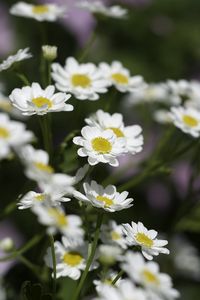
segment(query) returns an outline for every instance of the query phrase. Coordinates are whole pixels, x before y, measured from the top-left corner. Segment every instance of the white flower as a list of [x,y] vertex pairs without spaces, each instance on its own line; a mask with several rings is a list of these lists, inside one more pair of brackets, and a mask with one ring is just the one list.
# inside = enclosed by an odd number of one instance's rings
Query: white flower
[[82,100],[99,100],[99,93],[103,93],[107,92],[108,83],[103,77],[101,72],[94,64],[90,63],[85,63],[79,64],[74,57],[70,57],[66,59],[64,67],[57,63],[52,63],[52,77],[56,83],[57,89],[63,92],[69,92],[73,94],[77,99]]
[[[55,247],[56,261],[56,272],[57,278],[64,277],[69,277],[73,279],[73,280],[77,280],[79,279],[81,275],[81,271],[85,269],[86,266],[87,250],[85,246],[74,247],[64,238],[62,238],[62,243],[58,242],[53,243]],[[48,266],[52,268],[53,268],[53,264],[52,259],[51,250],[52,249],[48,248],[47,253],[45,257],[45,261],[47,265]]]
[[105,188],[102,186],[96,183],[96,181],[91,181],[91,184],[85,183],[83,185],[85,195],[77,191],[74,192],[74,197],[78,199],[79,200],[92,204],[94,207],[101,208],[107,211],[112,212],[119,211],[123,209],[126,209],[132,206],[133,199],[131,198],[127,198],[128,194],[127,190],[121,193],[118,193],[115,186],[111,185],[109,185]]
[[160,110],[156,110],[153,115],[155,121],[161,124],[167,124],[172,123],[172,119],[171,118],[168,110],[164,109],[158,109]]
[[34,136],[32,132],[25,129],[25,125],[23,123],[15,121],[10,120],[7,114],[1,113],[0,114],[0,159],[7,158],[10,154],[12,149],[13,149],[18,152],[24,145],[32,141]]
[[101,110],[98,110],[91,118],[85,119],[86,123],[91,126],[96,126],[102,129],[102,130],[111,129],[118,139],[119,138],[124,138],[125,142],[125,151],[127,151],[133,154],[140,152],[142,150],[143,142],[142,129],[139,125],[125,126],[123,120],[123,116],[119,113],[115,113],[112,115],[108,113]]
[[29,53],[29,48],[27,48],[23,49],[18,50],[18,52],[14,55],[9,56],[9,57],[0,64],[0,72],[9,68],[15,63],[18,62],[28,59],[32,57],[32,55],[33,54]]
[[38,217],[39,222],[44,225],[48,226],[48,232],[54,234],[58,232],[59,232],[64,235],[67,239],[69,241],[74,245],[77,245],[82,244],[83,240],[84,231],[81,227],[82,223],[82,221],[80,217],[75,215],[66,215],[64,211],[61,207],[51,207],[39,206],[37,205],[32,207],[32,210]]
[[129,105],[132,105],[144,103],[152,103],[157,102],[166,103],[166,105],[168,100],[169,102],[169,99],[166,85],[163,83],[153,83],[147,85],[142,89],[137,90],[132,92],[128,95],[127,95],[126,99]]
[[98,1],[93,1],[83,0],[76,5],[79,7],[85,9],[91,12],[92,13],[98,13],[108,17],[118,18],[122,18],[126,17],[127,13],[127,9],[125,9],[118,5],[110,6],[108,7],[103,4],[103,2],[96,0]]
[[116,261],[120,258],[122,253],[122,249],[117,246],[109,245],[100,245],[98,249],[98,259],[102,264],[107,265],[111,265],[115,264]]
[[61,191],[53,191],[53,192],[48,194],[44,192],[45,193],[37,193],[33,191],[30,191],[21,198],[18,204],[17,204],[19,209],[25,209],[33,207],[35,205],[41,205],[52,206],[56,206],[61,204],[61,202],[66,202],[70,201],[70,199],[65,197],[64,198],[65,192]]
[[123,280],[123,281],[117,288],[113,286],[109,285],[105,285],[101,287],[103,288],[99,291],[99,298],[94,299],[96,300],[111,300],[109,299],[116,300],[148,300],[146,292],[140,288],[138,288],[129,280]]
[[65,14],[66,10],[67,9],[63,6],[54,4],[48,4],[34,5],[24,2],[18,2],[11,7],[10,12],[13,15],[29,18],[32,18],[38,21],[51,21],[51,22],[55,21],[60,17],[61,17]]
[[14,107],[13,106],[11,103],[10,99],[6,96],[0,92],[0,110],[3,112],[7,113],[12,116],[19,119],[23,119],[25,118],[21,113],[19,110]]
[[200,112],[194,108],[186,108],[179,106],[181,107],[172,107],[170,116],[174,125],[183,131],[183,132],[188,134],[196,138],[198,138],[200,135]]
[[103,225],[101,231],[101,238],[104,243],[117,245],[124,249],[128,248],[127,247],[127,244],[124,233],[122,225],[118,225],[115,221],[110,221],[108,225]]
[[[97,291],[98,292],[100,293],[102,289],[105,285],[109,285],[110,286],[118,274],[116,271],[109,270],[107,274],[106,273],[106,277],[101,279],[102,280],[94,280],[93,282]],[[114,285],[118,287],[124,280],[120,278],[119,279]]]
[[56,59],[57,57],[57,48],[56,46],[44,45],[43,44],[42,49],[43,55],[46,60],[52,61]]
[[100,63],[99,67],[105,79],[110,85],[114,85],[116,89],[123,93],[126,92],[131,92],[137,90],[143,89],[146,85],[143,80],[142,76],[134,76],[132,77],[129,70],[123,67],[122,63],[118,61],[113,61],[110,65],[104,62]]
[[49,112],[69,111],[73,111],[73,105],[64,103],[72,96],[64,93],[55,93],[55,86],[51,85],[42,90],[41,86],[37,83],[32,83],[33,85],[24,87],[21,89],[18,88],[14,89],[9,97],[13,105],[20,110],[21,110],[23,115],[35,115],[33,114],[43,115]]
[[124,232],[126,235],[128,244],[132,246],[135,245],[141,246],[142,253],[146,259],[151,260],[153,259],[153,256],[155,256],[159,255],[159,253],[165,254],[169,254],[169,249],[163,247],[168,244],[168,241],[164,240],[160,240],[156,238],[157,234],[158,234],[157,231],[153,230],[149,230],[140,222],[138,222],[138,224],[134,222],[131,223],[132,227],[128,224],[123,224],[124,228]]
[[74,137],[73,141],[76,145],[80,145],[82,147],[78,151],[78,155],[82,157],[88,156],[88,163],[91,165],[95,165],[99,163],[99,162],[103,163],[107,163],[112,166],[117,167],[119,163],[116,157],[124,153],[126,148],[124,148],[125,142],[123,138],[117,138],[113,131],[109,129],[103,131],[97,127],[84,126],[81,131],[82,136]]
[[130,277],[136,284],[140,284],[149,291],[153,292],[162,298],[171,300],[176,298],[179,296],[179,292],[172,287],[172,282],[170,276],[164,273],[159,273],[159,265],[154,262],[145,262],[145,261],[141,254],[137,253],[133,253],[129,251],[124,257],[124,263],[122,264],[122,268]]
[[191,89],[190,82],[189,82],[185,80],[173,81],[175,80],[168,80],[166,83],[166,87],[168,91],[168,97],[170,101],[173,105],[179,105],[183,102],[188,98],[191,91]]

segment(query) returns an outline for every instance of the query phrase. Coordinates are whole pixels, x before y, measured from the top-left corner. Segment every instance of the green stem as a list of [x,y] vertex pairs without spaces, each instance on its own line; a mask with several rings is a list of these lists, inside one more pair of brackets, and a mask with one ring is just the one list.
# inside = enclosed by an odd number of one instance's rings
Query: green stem
[[18,257],[18,261],[19,260],[29,269],[34,273],[36,277],[40,279],[39,273],[40,275],[39,269],[38,267],[31,263],[28,259],[21,255]]
[[26,76],[23,74],[19,72],[15,71],[16,76],[20,79],[25,86],[29,86],[30,84],[30,83]]
[[38,243],[40,242],[43,237],[44,234],[39,234],[41,235],[37,235],[32,238],[29,242],[19,249],[15,251],[11,254],[4,257],[0,258],[0,262],[4,262],[10,260],[12,260],[19,256],[20,256],[26,252]]
[[52,140],[50,124],[49,120],[48,115],[44,115],[44,116],[39,117],[39,120],[43,137],[44,147],[46,151],[49,155],[49,158],[51,158],[52,152]]
[[73,300],[77,300],[82,289],[88,274],[89,270],[94,258],[98,242],[100,231],[100,230],[102,223],[103,219],[103,215],[104,214],[100,213],[98,215],[96,226],[95,234],[94,239],[92,244],[90,253],[89,254],[87,262],[86,267],[82,275],[81,279],[72,299]]
[[47,63],[47,84],[50,85],[51,85],[51,63],[49,60]]
[[115,285],[117,281],[121,278],[124,273],[124,272],[122,269],[116,276],[113,280],[112,283],[112,285]]
[[49,235],[51,248],[51,252],[53,265],[53,290],[54,300],[56,296],[56,280],[57,276],[56,267],[56,256],[55,252],[54,239],[53,235]]
[[87,42],[85,47],[82,52],[82,54],[81,54],[79,59],[77,60],[80,62],[82,62],[88,54],[96,38],[96,33],[94,32],[93,31]]

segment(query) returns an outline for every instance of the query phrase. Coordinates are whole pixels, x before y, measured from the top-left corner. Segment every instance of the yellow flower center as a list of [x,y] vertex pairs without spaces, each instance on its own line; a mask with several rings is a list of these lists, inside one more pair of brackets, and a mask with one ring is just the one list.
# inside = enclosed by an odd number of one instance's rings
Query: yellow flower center
[[135,237],[137,242],[142,245],[146,247],[151,248],[153,245],[153,240],[148,237],[148,236],[143,233],[137,233],[136,237]]
[[49,11],[49,7],[46,5],[34,5],[32,9],[32,12],[36,14],[44,14],[48,12]]
[[103,283],[109,285],[111,285],[113,280],[111,279],[113,278],[108,278],[104,280]]
[[64,264],[65,262],[68,265],[74,267],[72,266],[76,266],[80,264],[83,259],[83,257],[77,252],[67,252],[69,253],[65,253],[63,257]]
[[129,80],[127,76],[121,73],[113,73],[112,76],[111,76],[114,81],[119,84],[128,84]]
[[40,170],[50,174],[54,172],[54,169],[49,165],[45,164],[41,162],[35,162],[34,164],[36,168],[38,168]]
[[113,200],[103,196],[98,195],[96,198],[97,200],[104,203],[105,205],[105,206],[109,207],[113,204]]
[[97,137],[92,140],[92,147],[96,152],[101,153],[103,154],[108,153],[112,150],[112,146],[110,142],[106,139],[101,137]]
[[10,112],[12,109],[12,105],[7,101],[5,101],[1,100],[3,101],[0,100],[0,109],[4,110],[5,111]]
[[45,199],[45,195],[44,194],[40,194],[36,196],[35,195],[35,200],[39,201],[40,202],[44,200]]
[[52,104],[51,100],[47,99],[49,98],[41,97],[36,97],[38,98],[34,98],[33,97],[32,102],[37,108],[42,108],[47,106],[49,110],[52,106]]
[[112,127],[106,129],[111,129],[118,138],[120,137],[124,137],[124,135],[122,131],[118,128]]
[[187,126],[192,127],[196,127],[198,124],[199,123],[197,119],[189,115],[184,115],[183,117],[183,121]]
[[121,235],[117,232],[116,231],[112,231],[111,234],[112,241],[113,240],[115,241],[121,239]]
[[9,131],[5,128],[4,127],[0,127],[0,138],[5,139],[9,137],[10,135]]
[[73,86],[78,87],[78,86],[84,88],[86,88],[90,86],[91,82],[90,78],[86,75],[82,74],[74,74],[71,79]]
[[49,210],[49,214],[55,219],[57,224],[62,227],[63,226],[69,225],[68,224],[68,220],[66,215],[62,212],[54,208],[50,208]]
[[144,276],[145,281],[153,284],[159,284],[159,280],[156,275],[149,271],[149,270],[145,270],[142,272],[143,278]]

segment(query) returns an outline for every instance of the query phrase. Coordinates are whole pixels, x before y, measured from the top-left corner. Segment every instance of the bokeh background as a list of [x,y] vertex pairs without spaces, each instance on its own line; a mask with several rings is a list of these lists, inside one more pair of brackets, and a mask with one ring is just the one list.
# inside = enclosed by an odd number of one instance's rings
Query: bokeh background
[[[30,47],[35,58],[23,63],[23,69],[30,81],[38,81],[41,49],[42,44],[58,45],[58,61],[64,64],[65,58],[69,56],[80,58],[93,33],[94,39],[84,57],[83,62],[91,61],[97,63],[104,61],[120,60],[134,74],[141,74],[147,82],[159,82],[168,79],[200,79],[200,0],[133,0],[107,1],[107,3],[118,3],[128,8],[129,14],[127,19],[120,20],[100,17],[97,19],[88,12],[84,12],[74,8],[69,12],[67,17],[56,23],[38,23],[31,19],[20,18],[9,15],[9,7],[17,1],[0,0],[0,59],[3,59],[20,48]],[[159,259],[161,270],[170,274],[173,278],[175,286],[181,293],[181,300],[200,300],[200,260],[199,256],[200,244],[200,211],[194,227],[188,229],[187,226],[176,226],[178,219],[191,209],[191,219],[194,213],[191,208],[193,201],[187,192],[191,174],[193,169],[189,158],[185,156],[177,160],[166,174],[146,178],[140,184],[129,191],[135,200],[135,204],[132,209],[115,214],[114,218],[119,222],[125,222],[141,220],[147,227],[151,227],[163,233],[170,240],[171,256]],[[27,188],[26,178],[23,174],[23,167],[17,159],[1,162],[0,169],[0,238],[11,235],[18,247],[41,229],[33,215],[29,212],[13,211],[9,213],[9,205],[17,201],[17,195],[31,188],[31,182]],[[79,130],[84,124],[84,118],[99,108],[105,109],[113,97],[113,90],[95,102],[73,100],[76,114],[70,114],[60,113],[53,116],[52,125],[55,154],[54,164],[58,171],[73,173],[83,162],[76,154],[75,147],[69,142],[63,154],[59,155],[59,145],[68,134],[74,130]],[[122,94],[117,94],[110,106],[110,112],[123,112],[125,123],[130,124],[139,123],[144,129],[145,141],[143,154],[121,160],[121,174],[117,183],[122,183],[134,176],[141,171],[139,164],[151,155],[159,138],[165,129],[160,125],[155,123],[149,116],[152,108],[136,107],[127,109],[125,98]],[[0,272],[5,278],[11,300],[18,293],[21,285],[24,280],[38,281],[24,266],[17,262],[0,264]],[[11,73],[5,72],[0,74],[0,81],[3,85],[4,94],[8,95],[16,87],[21,87],[21,82]],[[107,176],[115,176],[115,170],[99,166],[93,171],[93,177],[101,182]],[[26,120],[28,128],[35,132],[39,140],[35,147],[42,147],[41,135],[37,119],[33,117]],[[38,248],[27,253],[28,257],[33,260],[37,258],[42,265],[42,254]],[[59,0],[50,2],[73,6],[76,0]],[[195,186],[198,191],[200,187],[199,178],[196,178]],[[8,216],[1,220],[6,206]],[[25,1],[33,3],[44,3],[40,1]],[[195,200],[198,205],[198,194]],[[198,212],[198,206],[194,209]]]

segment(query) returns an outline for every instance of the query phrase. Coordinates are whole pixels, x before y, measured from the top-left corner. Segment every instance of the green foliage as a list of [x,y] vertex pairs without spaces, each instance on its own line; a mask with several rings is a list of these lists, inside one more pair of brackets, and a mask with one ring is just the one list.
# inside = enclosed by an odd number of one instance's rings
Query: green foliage
[[23,283],[21,290],[21,296],[20,300],[51,300],[53,299],[51,295],[43,292],[43,287],[39,284],[33,284],[29,281],[27,281]]

